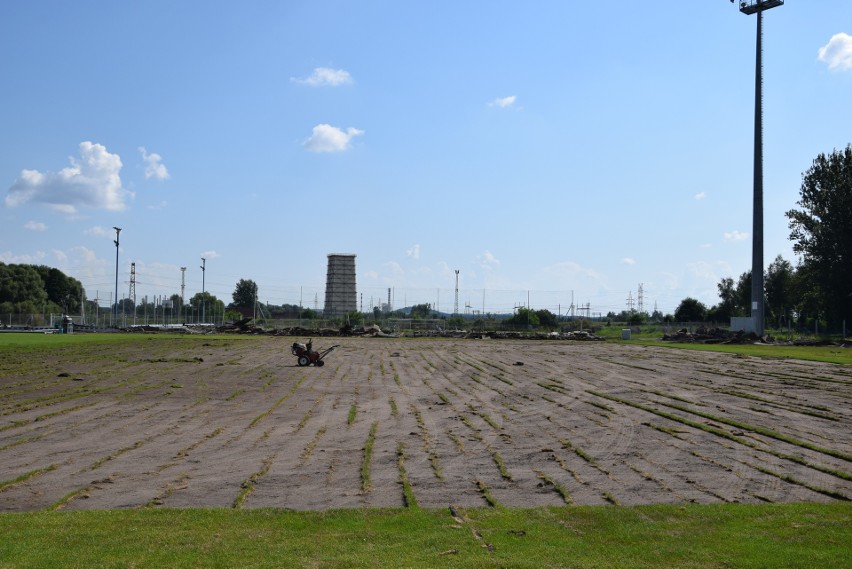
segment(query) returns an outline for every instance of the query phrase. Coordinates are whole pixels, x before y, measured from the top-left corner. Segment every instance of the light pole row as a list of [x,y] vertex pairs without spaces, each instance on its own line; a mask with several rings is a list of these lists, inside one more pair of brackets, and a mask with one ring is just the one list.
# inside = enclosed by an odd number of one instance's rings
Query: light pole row
[[[118,227],[112,227],[116,232],[116,237],[114,241],[116,249],[115,287],[115,297],[113,308],[113,320],[112,325],[117,328],[119,324],[118,317],[118,307],[119,303],[118,298],[119,261],[119,236],[122,229]],[[202,270],[202,286],[201,309],[201,321],[205,323],[205,284],[206,262],[206,258],[201,258],[202,262],[201,268]],[[183,281],[181,299],[183,302]],[[181,267],[181,271],[185,271],[185,267]]]

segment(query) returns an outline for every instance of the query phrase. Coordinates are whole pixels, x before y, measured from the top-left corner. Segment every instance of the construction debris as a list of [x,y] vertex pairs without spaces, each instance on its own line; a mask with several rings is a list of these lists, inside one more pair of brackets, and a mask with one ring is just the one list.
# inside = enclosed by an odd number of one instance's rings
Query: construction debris
[[217,333],[257,334],[277,336],[312,336],[316,337],[329,336],[399,337],[406,335],[412,335],[421,337],[460,338],[483,339],[522,339],[545,340],[605,341],[605,339],[587,331],[549,332],[483,331],[455,330],[407,331],[401,333],[387,333],[375,324],[367,326],[353,326],[348,324],[339,329],[309,329],[301,327],[293,327],[277,329],[267,329],[256,325],[251,318],[245,318],[237,322],[218,327]]
[[771,343],[772,339],[768,337],[760,338],[755,334],[742,331],[734,331],[717,328],[708,328],[700,327],[693,332],[690,332],[685,328],[680,329],[676,332],[672,334],[667,334],[662,337],[663,341],[686,343],[721,344],[749,344],[763,341],[767,343]]

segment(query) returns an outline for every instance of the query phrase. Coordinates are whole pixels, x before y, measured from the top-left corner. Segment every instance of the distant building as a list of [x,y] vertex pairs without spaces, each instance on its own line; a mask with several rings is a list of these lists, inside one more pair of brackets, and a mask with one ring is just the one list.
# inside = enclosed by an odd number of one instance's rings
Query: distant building
[[325,295],[324,318],[330,318],[340,317],[357,310],[356,276],[355,269],[355,254],[328,254],[327,278]]

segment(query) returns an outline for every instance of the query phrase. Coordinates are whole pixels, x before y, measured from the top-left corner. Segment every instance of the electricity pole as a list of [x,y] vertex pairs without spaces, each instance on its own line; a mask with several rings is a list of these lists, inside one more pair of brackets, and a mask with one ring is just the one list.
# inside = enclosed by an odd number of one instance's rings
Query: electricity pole
[[115,303],[113,309],[113,325],[118,327],[118,284],[119,250],[119,235],[122,228],[114,227],[116,234],[116,238],[114,241],[116,248],[116,261],[115,284]]
[[205,283],[206,263],[206,259],[201,257],[202,263],[201,267],[202,271],[202,286],[201,309],[201,323],[205,323]]

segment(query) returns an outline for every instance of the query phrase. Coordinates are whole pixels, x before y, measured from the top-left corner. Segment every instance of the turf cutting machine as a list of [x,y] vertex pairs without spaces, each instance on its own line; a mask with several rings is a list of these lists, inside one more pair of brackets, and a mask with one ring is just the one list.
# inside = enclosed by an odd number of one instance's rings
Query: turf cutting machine
[[309,340],[306,344],[294,342],[291,349],[292,353],[296,356],[299,366],[307,366],[312,364],[318,367],[324,366],[324,357],[340,345],[333,346],[320,352],[313,350],[312,340]]

